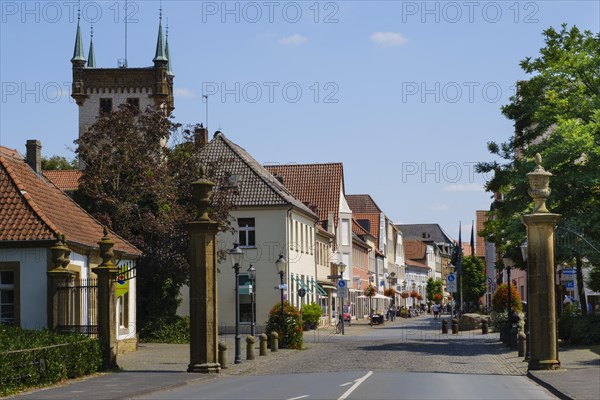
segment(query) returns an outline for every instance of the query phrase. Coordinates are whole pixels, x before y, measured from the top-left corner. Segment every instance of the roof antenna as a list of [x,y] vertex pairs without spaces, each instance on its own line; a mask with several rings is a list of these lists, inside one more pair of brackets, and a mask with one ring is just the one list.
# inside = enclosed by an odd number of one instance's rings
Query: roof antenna
[[202,95],[203,99],[205,99],[206,107],[206,128],[207,132],[209,131],[208,128],[208,95]]

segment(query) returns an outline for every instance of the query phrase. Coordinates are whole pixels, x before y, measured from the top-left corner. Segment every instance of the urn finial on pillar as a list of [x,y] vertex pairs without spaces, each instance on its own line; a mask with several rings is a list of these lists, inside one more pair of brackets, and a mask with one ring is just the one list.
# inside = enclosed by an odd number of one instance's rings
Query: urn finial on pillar
[[198,209],[200,216],[199,221],[211,221],[208,213],[211,203],[211,196],[215,183],[206,178],[206,167],[201,163],[199,167],[200,175],[199,179],[192,183],[192,193],[193,201]]
[[549,181],[552,174],[546,171],[541,164],[542,160],[541,156],[538,152],[535,157],[536,167],[533,171],[527,174],[530,183],[530,187],[528,194],[533,198],[535,207],[532,213],[549,213],[545,203],[551,192],[549,185]]

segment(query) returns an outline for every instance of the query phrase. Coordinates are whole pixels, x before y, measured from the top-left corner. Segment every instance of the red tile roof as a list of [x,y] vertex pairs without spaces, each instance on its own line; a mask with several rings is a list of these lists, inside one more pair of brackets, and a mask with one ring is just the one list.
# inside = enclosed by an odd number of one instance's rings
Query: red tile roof
[[361,236],[366,235],[372,236],[370,232],[366,230],[357,222],[355,218],[352,218],[352,232],[357,235]]
[[222,168],[221,172],[237,176],[237,184],[238,194],[231,200],[235,206],[256,206],[291,205],[301,210],[316,219],[317,215],[299,199],[293,195],[289,189],[274,178],[272,174],[261,165],[244,149],[230,140],[222,133],[218,133],[202,150],[202,159],[208,162],[216,162]]
[[43,170],[42,173],[47,178],[59,188],[63,191],[73,191],[78,189],[79,185],[79,181],[83,173],[81,170]]
[[403,246],[405,258],[417,261],[423,261],[426,257],[426,244],[418,240],[411,239],[407,239],[403,241]]
[[328,221],[328,212],[333,212],[336,225],[337,223],[339,211],[340,193],[344,193],[343,171],[343,167],[342,163],[325,163],[321,164],[301,164],[279,165],[266,165],[265,167],[272,175],[282,177],[284,186],[297,198],[305,203],[311,203],[317,206],[320,221]]
[[370,195],[366,194],[355,194],[351,195],[347,195],[345,196],[349,206],[353,213],[362,213],[364,214],[369,213],[378,214],[382,212]]
[[[63,192],[46,178],[35,173],[25,162],[16,150],[0,147],[0,241],[9,242],[34,241],[54,241],[58,233],[65,234],[68,243],[77,244],[87,247],[98,248],[97,242],[103,237],[103,226],[79,206]],[[141,255],[139,250],[117,235],[111,232],[111,237],[115,244],[115,250],[131,255]]]
[[[379,239],[380,227],[380,217],[379,213],[375,214],[370,214],[354,212],[352,208],[353,213],[352,214],[354,219],[358,221],[359,220],[365,220],[363,219],[369,220],[370,226],[369,232],[374,238]],[[379,240],[375,240],[377,249],[379,249]]]

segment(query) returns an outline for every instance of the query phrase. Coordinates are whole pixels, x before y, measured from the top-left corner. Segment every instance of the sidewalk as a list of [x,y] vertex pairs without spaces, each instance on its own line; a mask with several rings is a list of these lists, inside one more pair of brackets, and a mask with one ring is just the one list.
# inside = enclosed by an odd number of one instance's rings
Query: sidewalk
[[[528,371],[528,377],[547,389],[557,396],[563,399],[600,399],[600,355],[592,351],[588,348],[559,348],[559,359],[561,363],[561,369],[554,371]],[[596,349],[600,349],[597,345]]]

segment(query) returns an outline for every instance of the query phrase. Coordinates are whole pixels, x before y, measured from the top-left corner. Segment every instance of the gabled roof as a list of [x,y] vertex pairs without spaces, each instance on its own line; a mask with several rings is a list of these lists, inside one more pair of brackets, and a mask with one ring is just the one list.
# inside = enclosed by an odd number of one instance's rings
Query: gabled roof
[[244,149],[230,140],[223,133],[218,132],[211,141],[202,148],[200,157],[208,162],[218,162],[223,168],[222,172],[237,177],[237,188],[239,193],[232,201],[235,206],[258,206],[291,205],[317,219],[317,215],[298,199],[266,169],[259,163]]
[[368,235],[374,238],[375,238],[370,232],[366,230],[358,223],[354,217],[352,219],[352,230],[353,234],[360,235],[358,236]]
[[355,213],[370,214],[370,213],[377,214],[382,212],[370,195],[366,194],[354,194],[352,195],[345,195],[346,199],[351,210]]
[[83,175],[83,171],[79,170],[43,170],[42,172],[44,176],[50,180],[56,186],[63,191],[73,191],[78,189],[79,185],[79,181],[82,175]]
[[439,244],[444,243],[451,245],[455,242],[439,225],[434,223],[435,224],[399,224],[395,226],[403,233],[404,239],[416,239],[425,242],[434,242]]
[[343,171],[343,167],[342,163],[325,163],[321,164],[301,164],[279,165],[268,165],[264,167],[272,174],[281,177],[286,188],[297,198],[303,202],[314,204],[318,209],[319,220],[324,221],[328,220],[328,213],[333,211],[336,224],[337,222],[339,213],[340,201],[340,193],[344,193]]
[[[96,220],[79,206],[55,185],[42,175],[36,174],[25,162],[16,150],[0,147],[0,242],[21,242],[54,241],[58,233],[65,234],[68,243],[78,244],[90,248],[98,248],[97,242],[104,236],[102,224]],[[111,232],[111,238],[115,243],[115,250],[131,255],[142,255],[138,249],[117,235]]]
[[[369,220],[369,234],[377,239],[379,238],[380,228],[380,214],[364,213],[357,213],[352,210],[353,220],[354,218],[357,222],[361,220]],[[376,247],[379,248],[379,242],[380,241],[376,240]]]

